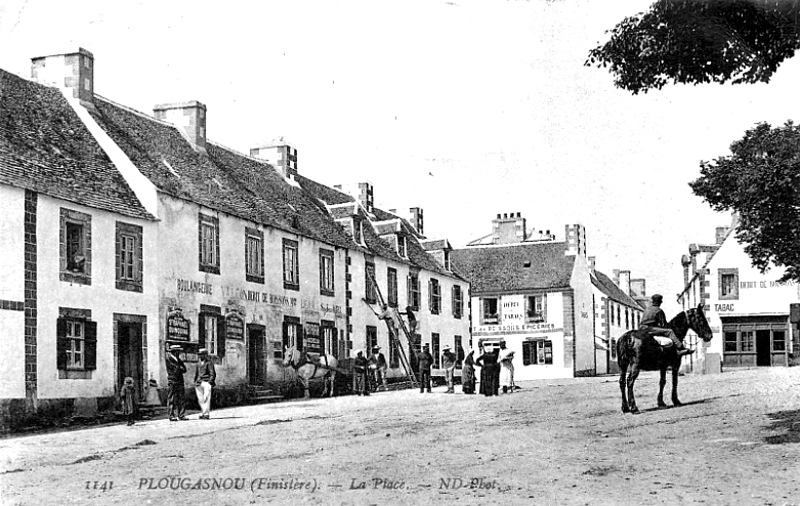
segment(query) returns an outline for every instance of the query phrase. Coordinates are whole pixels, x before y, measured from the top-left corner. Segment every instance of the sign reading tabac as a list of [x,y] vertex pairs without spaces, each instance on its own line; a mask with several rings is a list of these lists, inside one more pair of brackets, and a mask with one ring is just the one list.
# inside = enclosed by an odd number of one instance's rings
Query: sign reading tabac
[[225,318],[225,335],[226,339],[244,340],[244,320],[238,312],[232,311],[227,314]]
[[190,339],[190,322],[182,314],[181,310],[173,310],[167,316],[167,334],[166,339],[172,341],[181,341],[188,342]]

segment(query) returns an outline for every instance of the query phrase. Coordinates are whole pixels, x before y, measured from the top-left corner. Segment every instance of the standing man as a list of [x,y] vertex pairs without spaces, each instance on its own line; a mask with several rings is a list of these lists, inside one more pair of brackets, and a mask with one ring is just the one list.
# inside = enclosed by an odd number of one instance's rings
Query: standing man
[[448,344],[443,347],[442,362],[442,366],[445,372],[445,377],[448,389],[445,393],[454,393],[454,374],[457,360],[457,356],[451,352],[451,348]]
[[378,390],[379,385],[381,385],[383,391],[388,391],[386,374],[388,366],[384,355],[380,352],[381,346],[375,346],[372,351],[372,354],[370,358],[370,367],[374,372],[374,379],[375,391]]
[[178,345],[170,345],[166,360],[166,365],[168,380],[168,411],[170,421],[185,420],[184,381],[183,375],[186,371],[185,365],[179,356],[182,347]]
[[433,358],[429,350],[429,344],[423,344],[423,350],[418,355],[418,362],[420,377],[420,394],[427,390],[427,393],[431,393],[431,368],[433,364]]
[[353,365],[354,370],[353,383],[353,390],[359,395],[369,396],[368,372],[368,360],[363,355],[362,350],[357,350]]
[[669,328],[665,314],[660,307],[663,301],[662,295],[658,294],[654,294],[651,298],[651,305],[645,310],[641,320],[639,329],[646,332],[649,336],[658,336],[667,337],[671,339],[675,346],[679,357],[695,352],[695,350],[686,349],[683,342],[677,337],[673,330]]
[[211,394],[212,388],[215,384],[216,375],[214,363],[208,358],[207,348],[202,348],[198,351],[199,355],[199,360],[196,368],[194,381],[197,398],[201,411],[198,419],[210,419],[210,414]]

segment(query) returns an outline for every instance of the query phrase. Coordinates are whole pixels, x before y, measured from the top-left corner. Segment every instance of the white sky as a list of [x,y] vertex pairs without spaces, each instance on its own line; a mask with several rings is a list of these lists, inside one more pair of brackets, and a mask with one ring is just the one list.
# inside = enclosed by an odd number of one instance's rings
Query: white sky
[[[729,144],[760,120],[780,124],[797,116],[798,57],[782,65],[770,85],[674,86],[639,96],[614,88],[608,71],[583,66],[588,51],[606,38],[604,33],[624,17],[646,9],[650,1],[534,0],[530,1],[420,0],[215,2],[148,0],[132,2],[86,1],[0,0],[0,68],[29,77],[31,57],[86,48],[95,55],[95,88],[98,94],[150,114],[154,104],[195,99],[208,105],[208,138],[240,151],[282,136],[299,149],[299,172],[328,185],[368,180],[374,184],[376,204],[385,209],[423,207],[427,237],[448,237],[456,248],[491,231],[491,219],[499,212],[522,212],[531,228],[552,230],[563,239],[565,223],[581,222],[586,226],[589,255],[597,256],[597,268],[611,275],[612,269],[631,269],[633,278],[646,277],[648,295],[660,291],[670,303],[682,288],[681,256],[692,242],[713,243],[714,227],[728,224],[729,216],[718,215],[691,193],[687,183],[699,176],[699,162],[727,154]],[[665,302],[668,316],[678,308]]]

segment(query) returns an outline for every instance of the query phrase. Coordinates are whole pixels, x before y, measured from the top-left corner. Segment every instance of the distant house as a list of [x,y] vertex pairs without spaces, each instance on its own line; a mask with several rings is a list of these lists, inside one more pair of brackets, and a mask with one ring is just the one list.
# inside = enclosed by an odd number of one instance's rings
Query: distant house
[[[684,289],[678,296],[678,301],[685,310],[703,304],[714,337],[710,342],[697,344],[699,353],[692,357],[691,368],[699,372],[720,372],[720,360],[724,368],[795,365],[799,361],[800,339],[796,324],[800,317],[800,285],[793,281],[779,282],[785,269],[773,266],[764,275],[752,266],[752,262],[735,236],[736,222],[735,217],[730,227],[717,227],[715,244],[690,244],[688,255],[683,255]],[[697,337],[690,335],[694,342]]]
[[515,354],[515,379],[523,380],[597,375],[595,344],[593,288],[590,268],[586,253],[585,228],[581,225],[565,225],[565,241],[559,241],[548,231],[543,234],[531,234],[526,227],[526,220],[518,213],[500,215],[492,222],[493,233],[468,244],[466,248],[453,250],[452,255],[453,268],[470,282],[471,290],[472,347],[494,349],[503,340]]

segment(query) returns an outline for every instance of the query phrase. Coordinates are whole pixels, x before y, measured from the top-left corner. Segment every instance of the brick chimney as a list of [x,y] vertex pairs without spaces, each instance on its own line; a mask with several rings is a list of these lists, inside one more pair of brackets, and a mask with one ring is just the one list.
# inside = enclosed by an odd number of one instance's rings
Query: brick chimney
[[419,207],[413,207],[409,209],[409,216],[408,220],[410,223],[420,235],[424,236],[424,230],[423,209]]
[[526,233],[526,219],[522,217],[521,212],[503,213],[502,215],[498,213],[496,218],[492,222],[492,244],[510,244],[522,242],[527,238]]
[[588,258],[588,263],[589,269],[593,272],[595,271],[596,267],[596,258],[595,256],[591,256],[589,257]]
[[282,140],[267,145],[250,149],[250,156],[264,160],[276,168],[278,172],[287,178],[293,177],[298,173],[297,164],[297,157],[298,159],[297,149]]
[[617,283],[619,287],[625,294],[630,296],[631,292],[631,275],[630,270],[619,270],[618,273],[618,281]]
[[206,153],[206,107],[203,103],[196,101],[189,101],[189,102],[166,104],[162,104],[154,106],[154,114],[156,119],[171,123],[178,128],[187,140],[192,146],[194,150],[202,153]]
[[93,102],[94,78],[93,74],[94,66],[92,53],[83,48],[79,48],[77,52],[37,57],[32,58],[31,74],[33,79],[45,83],[52,83],[71,92],[72,97],[79,100],[82,105],[93,108]]
[[688,255],[682,255],[681,259],[681,263],[683,267],[684,279],[684,287],[688,286],[690,279],[690,277],[694,274],[690,271],[692,263]]
[[369,182],[359,182],[358,185],[358,193],[356,197],[364,208],[366,209],[368,213],[372,213],[374,208],[374,194],[373,185]]
[[567,246],[565,253],[567,255],[586,255],[586,240],[585,227],[580,224],[574,224],[572,225],[565,225],[565,232]]

